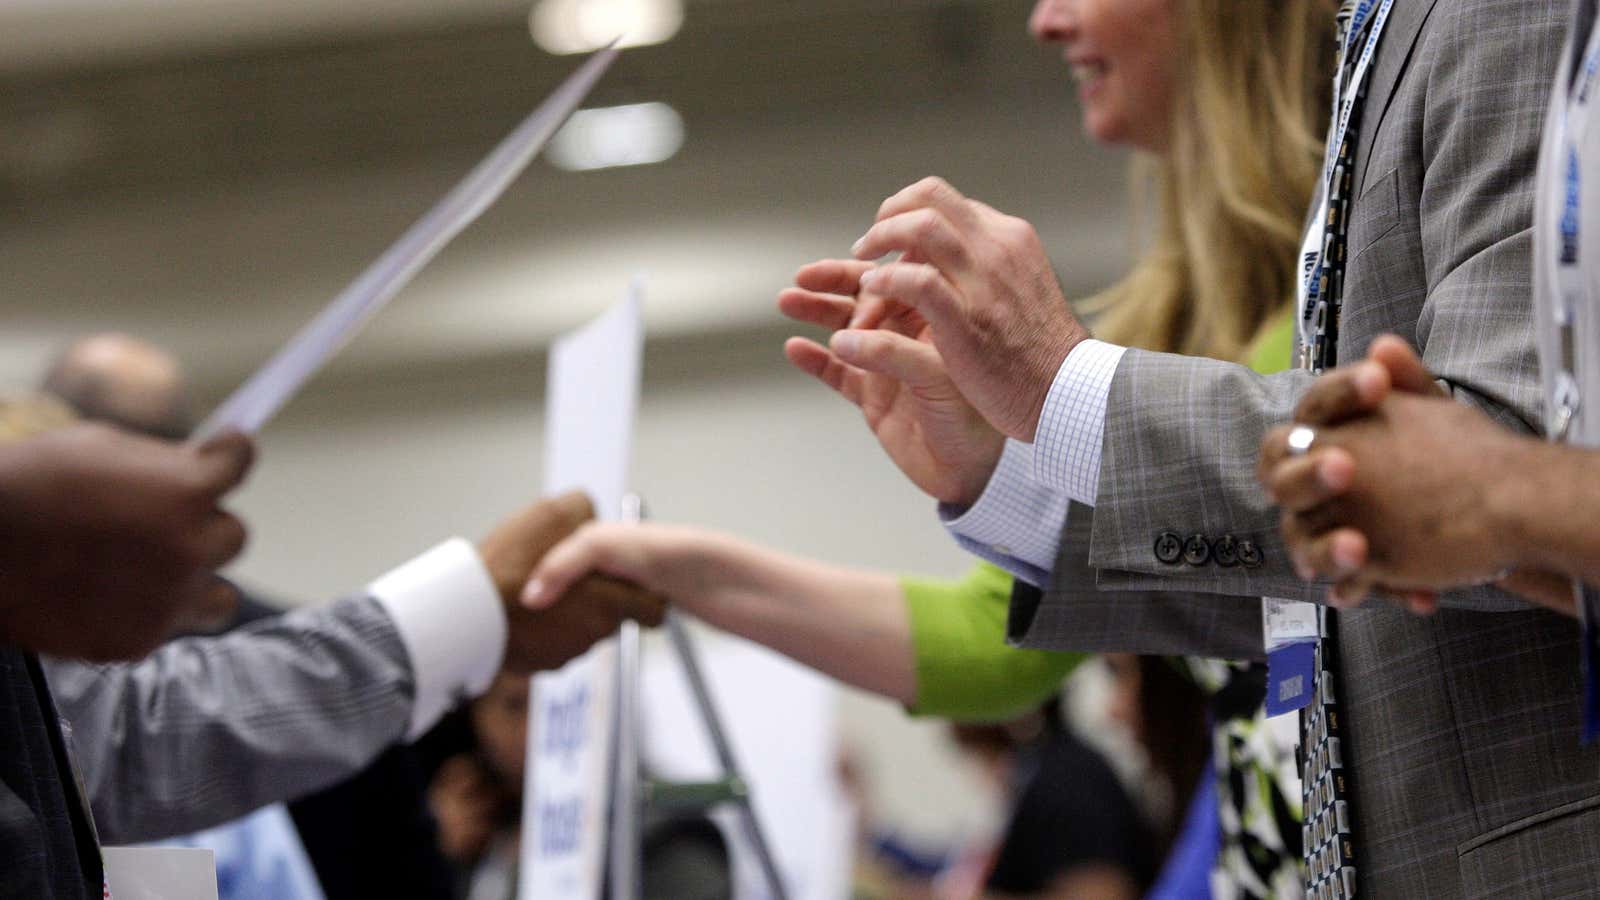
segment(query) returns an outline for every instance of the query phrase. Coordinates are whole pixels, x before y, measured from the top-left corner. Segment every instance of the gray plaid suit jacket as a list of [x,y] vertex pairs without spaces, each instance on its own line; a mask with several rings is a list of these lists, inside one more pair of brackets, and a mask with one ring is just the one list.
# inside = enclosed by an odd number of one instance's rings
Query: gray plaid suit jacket
[[73,724],[75,752],[101,839],[108,844],[147,841],[183,834],[224,823],[271,803],[296,799],[359,772],[390,745],[402,739],[410,722],[415,686],[410,660],[394,623],[371,597],[352,597],[334,603],[273,616],[220,636],[175,639],[137,663],[98,665],[47,659],[43,664],[59,711]]
[[[1600,752],[1580,747],[1578,632],[1574,623],[1486,589],[1448,595],[1438,616],[1416,619],[1382,602],[1339,614],[1346,726],[1362,897],[1594,896],[1600,889]],[[1413,343],[1454,394],[1515,428],[1538,429],[1541,401],[1531,294],[1531,222],[1541,125],[1567,22],[1567,3],[1554,0],[1398,0],[1374,63],[1356,157],[1339,359],[1355,360],[1379,333],[1395,332]],[[1012,603],[1011,638],[1026,646],[1073,650],[1260,656],[1262,647],[1260,596],[1321,599],[1293,575],[1270,504],[1253,479],[1258,444],[1269,427],[1287,420],[1310,378],[1299,371],[1264,377],[1232,364],[1129,350],[1112,383],[1096,508],[1072,507],[1064,532],[1060,560],[1043,594],[1021,589]],[[1153,543],[1161,532],[1254,540],[1265,556],[1259,568],[1168,565],[1157,560]]]

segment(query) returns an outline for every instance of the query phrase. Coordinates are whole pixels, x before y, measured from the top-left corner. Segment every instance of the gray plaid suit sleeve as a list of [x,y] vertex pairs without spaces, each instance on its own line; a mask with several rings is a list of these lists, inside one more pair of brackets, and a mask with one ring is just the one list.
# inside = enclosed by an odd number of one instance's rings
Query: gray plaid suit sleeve
[[1058,559],[1044,591],[1019,579],[1014,586],[1007,631],[1008,641],[1012,644],[1087,652],[1127,652],[1157,655],[1195,654],[1219,658],[1250,659],[1264,656],[1260,602],[1241,602],[1241,598],[1193,592],[1128,591],[1100,591],[1086,554],[1095,510],[1075,503],[1070,509]]
[[77,755],[102,839],[109,843],[144,841],[191,832],[223,823],[269,803],[292,799],[354,774],[407,731],[415,683],[402,639],[387,614],[369,597],[351,597],[322,607],[302,609],[261,621],[219,637],[184,638],[167,644],[137,664],[94,665],[58,660],[46,661],[47,675],[60,710],[73,726]]
[[[1582,689],[1578,668],[1578,628],[1568,619],[1483,593],[1452,595],[1439,615],[1420,619],[1383,602],[1338,613],[1345,762],[1352,776],[1360,897],[1591,897],[1600,879],[1600,754],[1579,741]],[[1399,0],[1376,58],[1356,157],[1339,359],[1354,360],[1383,331],[1413,341],[1458,397],[1515,426],[1537,421],[1539,403],[1530,268],[1534,162],[1570,6],[1560,0]],[[1188,628],[1191,652],[1214,652],[1244,620],[1220,615],[1218,591],[1259,616],[1258,595],[1296,596],[1273,518],[1249,476],[1261,430],[1285,415],[1305,376],[1258,376],[1224,364],[1129,352],[1113,381],[1100,489],[1082,571],[1067,567],[1041,598],[1024,644],[1073,650],[1087,642],[1135,645],[1137,628]],[[1266,558],[1258,570],[1165,566],[1154,558],[1154,528],[1189,534],[1232,534],[1260,541]],[[1143,591],[1195,591],[1199,609],[1180,625],[1166,626],[1159,599]]]

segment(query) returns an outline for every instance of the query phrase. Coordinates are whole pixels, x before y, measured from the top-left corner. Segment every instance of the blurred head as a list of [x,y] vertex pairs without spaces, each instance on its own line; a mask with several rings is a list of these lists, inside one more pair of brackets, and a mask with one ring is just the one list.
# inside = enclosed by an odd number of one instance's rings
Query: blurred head
[[482,757],[508,790],[519,794],[523,783],[527,737],[529,682],[528,677],[503,673],[497,676],[487,692],[470,705],[470,718]]
[[173,440],[186,439],[192,427],[187,389],[180,366],[171,354],[149,343],[124,334],[106,333],[81,338],[70,345],[51,363],[41,386],[45,391],[72,406],[83,419],[110,423],[130,431]]
[[1017,752],[1022,748],[1041,742],[1065,731],[1066,725],[1062,709],[1061,696],[1057,694],[1052,696],[1030,711],[1011,720],[1000,722],[951,722],[948,727],[951,737],[960,750],[976,759],[990,774],[1005,780],[1007,771]]
[[1080,85],[1086,128],[1097,139],[1142,150],[1135,186],[1158,198],[1160,214],[1152,240],[1126,278],[1090,301],[1100,313],[1095,332],[1111,341],[1148,349],[1239,360],[1269,321],[1288,306],[1294,295],[1300,232],[1320,168],[1334,60],[1334,0],[1039,0],[1029,25],[1038,40],[1059,44]]
[[1104,658],[1112,678],[1107,714],[1127,727],[1135,740],[1144,749],[1152,772],[1171,794],[1174,815],[1162,817],[1168,821],[1167,838],[1174,836],[1180,823],[1177,811],[1183,809],[1199,781],[1210,752],[1210,730],[1208,724],[1209,696],[1191,679],[1178,661],[1162,657],[1107,653]]
[[1114,653],[1102,655],[1102,659],[1111,677],[1106,709],[1106,715],[1126,729],[1133,740],[1142,745],[1146,742],[1142,719],[1143,713],[1140,697],[1142,682],[1139,663],[1140,657],[1134,654]]
[[1128,145],[1155,153],[1165,152],[1171,126],[1178,39],[1173,20],[1175,0],[1039,0],[1028,25],[1036,40],[1059,45],[1076,81],[1087,131],[1100,142]]

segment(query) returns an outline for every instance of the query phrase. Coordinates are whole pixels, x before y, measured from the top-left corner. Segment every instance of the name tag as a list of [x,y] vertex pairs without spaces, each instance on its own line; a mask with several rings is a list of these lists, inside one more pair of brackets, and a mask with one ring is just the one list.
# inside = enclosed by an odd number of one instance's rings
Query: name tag
[[214,856],[212,850],[189,848],[125,848],[107,847],[102,849],[108,900],[219,900]]
[[1311,603],[1274,598],[1263,598],[1263,625],[1266,642],[1266,649],[1270,651],[1286,644],[1302,641],[1315,641],[1320,637],[1317,605]]
[[1268,676],[1265,712],[1270,717],[1301,709],[1309,704],[1315,685],[1315,649],[1320,636],[1319,608],[1313,604],[1276,598],[1263,598],[1263,627],[1268,658]]

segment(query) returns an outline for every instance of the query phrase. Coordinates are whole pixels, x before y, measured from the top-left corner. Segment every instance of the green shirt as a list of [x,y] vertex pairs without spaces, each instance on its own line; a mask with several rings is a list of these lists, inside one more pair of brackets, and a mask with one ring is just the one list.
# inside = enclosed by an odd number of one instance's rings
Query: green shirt
[[[904,577],[901,581],[914,647],[918,695],[911,713],[960,720],[1006,720],[1015,718],[1048,698],[1089,654],[1021,649],[1005,643],[1013,576],[991,564],[981,563],[961,580],[945,581]],[[1267,326],[1247,356],[1250,367],[1264,374],[1289,369],[1293,348],[1294,318],[1286,313]]]

